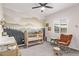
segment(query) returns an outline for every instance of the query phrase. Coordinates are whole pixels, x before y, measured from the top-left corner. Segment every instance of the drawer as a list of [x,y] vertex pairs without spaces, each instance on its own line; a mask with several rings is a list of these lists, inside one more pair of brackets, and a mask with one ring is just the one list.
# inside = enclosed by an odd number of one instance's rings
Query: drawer
[[18,50],[17,49],[15,50],[10,50],[2,52],[0,52],[0,56],[17,56],[18,54]]

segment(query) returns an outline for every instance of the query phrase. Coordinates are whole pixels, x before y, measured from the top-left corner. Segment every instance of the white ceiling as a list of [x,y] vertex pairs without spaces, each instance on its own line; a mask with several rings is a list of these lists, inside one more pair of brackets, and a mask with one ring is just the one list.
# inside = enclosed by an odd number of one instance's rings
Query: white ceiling
[[[59,11],[70,7],[75,5],[77,4],[71,3],[50,3],[47,5],[54,7],[53,9],[47,9],[47,7],[43,13],[41,13],[40,8],[34,9],[31,8],[37,6],[40,4],[34,3],[4,3],[3,6],[5,10],[8,9],[6,10],[10,10],[11,12],[11,10],[17,13],[22,15],[24,17],[39,17],[37,18],[42,19],[46,16],[54,13]],[[5,13],[6,12],[8,11],[5,11]]]

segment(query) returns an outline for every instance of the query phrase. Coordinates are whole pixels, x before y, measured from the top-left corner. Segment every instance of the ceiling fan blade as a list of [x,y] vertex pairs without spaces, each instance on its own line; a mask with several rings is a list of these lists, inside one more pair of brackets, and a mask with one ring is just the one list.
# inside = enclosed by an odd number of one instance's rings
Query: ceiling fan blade
[[47,8],[52,8],[54,7],[48,6],[44,6]]
[[42,6],[44,5],[42,3],[38,3]]
[[42,6],[46,6],[47,3],[38,3]]
[[45,6],[49,3],[44,3],[44,7]]
[[38,6],[36,7],[32,7],[32,9],[39,8],[42,6]]

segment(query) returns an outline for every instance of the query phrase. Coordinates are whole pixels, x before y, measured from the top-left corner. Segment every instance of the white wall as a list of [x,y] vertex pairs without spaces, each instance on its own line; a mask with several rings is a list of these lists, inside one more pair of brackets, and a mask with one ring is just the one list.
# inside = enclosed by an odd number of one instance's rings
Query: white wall
[[56,13],[52,14],[47,17],[46,16],[47,22],[50,24],[48,25],[52,27],[52,30],[49,32],[48,33],[46,32],[48,34],[46,34],[48,38],[52,37],[57,38],[59,37],[59,34],[55,34],[53,31],[53,22],[56,20],[65,19],[63,20],[68,20],[69,21],[68,24],[68,33],[72,33],[73,34],[73,38],[70,45],[71,48],[78,49],[79,51],[79,5],[75,5],[77,6],[74,6],[70,8],[65,9]]

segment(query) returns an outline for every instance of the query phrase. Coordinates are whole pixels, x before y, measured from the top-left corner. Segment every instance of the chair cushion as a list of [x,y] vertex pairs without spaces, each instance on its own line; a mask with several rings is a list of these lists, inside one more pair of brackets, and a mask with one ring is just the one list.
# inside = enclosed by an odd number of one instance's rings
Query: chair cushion
[[59,43],[65,44],[63,43],[69,44],[72,38],[72,35],[67,35],[61,34],[59,41]]

